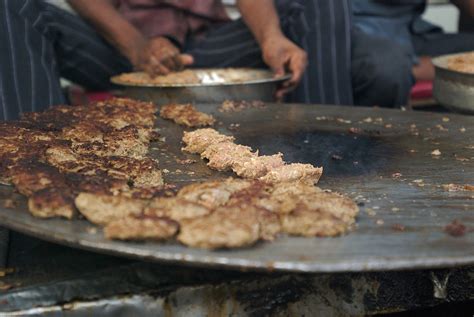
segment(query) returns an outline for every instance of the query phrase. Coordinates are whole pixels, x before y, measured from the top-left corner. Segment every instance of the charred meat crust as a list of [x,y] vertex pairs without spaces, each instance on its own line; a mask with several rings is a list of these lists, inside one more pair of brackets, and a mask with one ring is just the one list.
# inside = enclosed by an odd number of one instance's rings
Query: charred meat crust
[[146,156],[150,142],[158,137],[153,129],[157,108],[154,104],[121,98],[115,98],[107,101],[78,106],[54,106],[43,112],[24,113],[18,121],[0,123],[0,181],[5,184],[13,184],[19,192],[29,197],[29,208],[32,214],[39,217],[62,217],[71,218],[75,215],[74,197],[81,192],[90,192],[107,195],[122,195],[130,197],[152,197],[161,195],[163,180],[156,161]]

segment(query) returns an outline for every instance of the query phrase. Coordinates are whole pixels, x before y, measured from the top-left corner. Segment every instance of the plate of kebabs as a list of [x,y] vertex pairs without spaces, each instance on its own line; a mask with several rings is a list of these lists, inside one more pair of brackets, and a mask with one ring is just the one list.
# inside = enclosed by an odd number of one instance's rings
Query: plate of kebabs
[[271,71],[266,69],[242,68],[203,68],[201,69],[187,69],[164,75],[153,76],[145,72],[137,72],[125,73],[112,77],[111,81],[116,84],[126,86],[157,87],[187,87],[210,86],[241,85],[256,84],[266,82],[280,82],[290,78],[291,75],[287,75],[275,77]]

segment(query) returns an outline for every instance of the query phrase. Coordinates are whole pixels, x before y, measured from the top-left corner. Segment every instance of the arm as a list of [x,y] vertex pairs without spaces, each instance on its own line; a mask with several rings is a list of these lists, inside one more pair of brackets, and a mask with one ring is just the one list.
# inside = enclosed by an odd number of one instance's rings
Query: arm
[[188,55],[180,55],[179,50],[167,39],[163,37],[148,39],[134,26],[121,16],[113,4],[113,0],[68,0],[72,7],[85,19],[89,21],[106,40],[119,50],[120,53],[129,59],[129,60],[136,69],[144,70],[152,74],[165,74],[173,70],[181,68],[183,64],[188,64],[192,61]]
[[288,82],[284,83],[283,88],[277,92],[277,97],[281,98],[285,93],[296,86],[301,79],[307,64],[307,57],[305,52],[285,36],[281,29],[278,14],[275,8],[273,0],[238,0],[237,4],[240,11],[245,22],[255,37],[262,50],[262,56],[265,63],[272,68],[276,76],[281,76],[287,71],[292,72],[292,77]]

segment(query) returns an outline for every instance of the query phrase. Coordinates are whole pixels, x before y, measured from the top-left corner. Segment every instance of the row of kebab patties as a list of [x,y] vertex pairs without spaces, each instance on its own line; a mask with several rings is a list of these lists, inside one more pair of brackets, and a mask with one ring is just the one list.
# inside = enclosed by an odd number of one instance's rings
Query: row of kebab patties
[[[238,247],[252,244],[260,240],[273,240],[280,232],[306,236],[333,236],[347,231],[354,221],[358,208],[351,200],[335,193],[324,192],[313,185],[321,175],[322,169],[306,164],[285,164],[281,154],[260,156],[248,147],[235,144],[233,137],[221,134],[212,129],[203,129],[185,133],[183,140],[186,144],[185,151],[200,154],[209,161],[208,166],[221,171],[231,170],[246,180],[230,179],[186,186],[175,195],[165,190],[157,162],[145,155],[153,138],[154,106],[125,99],[115,99],[104,103],[94,104],[75,109],[67,106],[53,107],[44,113],[28,115],[18,122],[4,125],[5,129],[0,129],[0,143],[4,146],[0,154],[6,160],[0,171],[4,182],[13,183],[20,192],[28,196],[30,211],[37,217],[61,216],[73,219],[76,209],[91,222],[105,227],[106,237],[114,239],[137,240],[150,239],[159,240],[176,238],[186,245],[205,248]],[[17,138],[5,131],[13,126],[19,133]],[[163,195],[172,197],[155,198]]]

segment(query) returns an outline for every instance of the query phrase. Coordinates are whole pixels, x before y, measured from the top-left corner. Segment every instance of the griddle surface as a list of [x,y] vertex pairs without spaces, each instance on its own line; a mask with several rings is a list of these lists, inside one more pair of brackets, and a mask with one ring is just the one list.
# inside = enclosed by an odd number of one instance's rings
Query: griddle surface
[[[0,223],[5,226],[49,241],[99,252],[149,260],[190,265],[251,270],[278,270],[308,272],[330,272],[387,270],[444,267],[474,264],[474,192],[447,192],[442,187],[445,183],[472,184],[474,177],[474,117],[454,115],[397,111],[395,110],[305,105],[269,105],[265,108],[225,114],[219,113],[216,105],[197,106],[203,111],[214,114],[220,123],[216,126],[219,131],[236,135],[237,142],[260,149],[261,154],[283,153],[286,161],[310,163],[325,168],[319,187],[347,193],[360,204],[361,212],[353,232],[339,238],[306,238],[282,237],[271,243],[260,243],[251,248],[236,250],[208,251],[187,248],[176,243],[139,243],[107,241],[99,228],[95,234],[95,227],[84,220],[69,221],[58,219],[45,220],[35,219],[27,213],[25,199],[6,186],[0,187],[0,207],[6,199],[18,200],[19,206],[15,209],[0,208]],[[152,155],[159,159],[162,167],[170,172],[164,174],[167,182],[182,185],[195,181],[225,177],[232,175],[210,171],[198,156],[180,153],[182,128],[160,119],[156,123],[166,141],[153,144]],[[460,220],[467,228],[466,234],[460,237],[452,237],[444,232],[444,227],[455,219]],[[180,165],[176,159],[197,159],[193,165]],[[241,124],[237,129],[228,130],[231,123]],[[442,153],[439,157],[430,154],[436,149]]]

